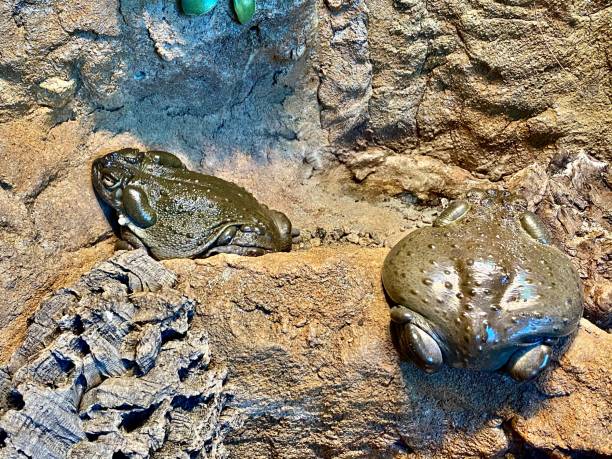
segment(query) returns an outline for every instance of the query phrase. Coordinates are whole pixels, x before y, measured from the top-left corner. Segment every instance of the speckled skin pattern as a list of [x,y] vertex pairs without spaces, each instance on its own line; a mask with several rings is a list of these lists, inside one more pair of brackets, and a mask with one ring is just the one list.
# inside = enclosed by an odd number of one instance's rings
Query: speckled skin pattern
[[116,211],[124,243],[122,247],[146,247],[154,257],[159,259],[208,256],[218,253],[230,253],[255,256],[275,251],[290,251],[292,242],[292,230],[290,221],[284,214],[267,208],[241,187],[216,177],[189,171],[177,157],[169,153],[156,151],[143,152],[133,149],[124,149],[106,155],[94,161],[92,169],[92,183],[99,197]]
[[551,245],[547,229],[537,216],[526,211],[526,201],[507,192],[474,190],[468,193],[465,199],[451,203],[440,215],[432,227],[421,228],[409,234],[392,249],[385,260],[382,276],[383,285],[390,299],[400,306],[392,309],[392,319],[399,325],[399,349],[427,372],[437,371],[442,361],[451,366],[495,370],[505,367],[518,380],[532,378],[548,364],[551,345],[560,337],[570,334],[576,330],[583,310],[583,299],[579,276],[567,256]]

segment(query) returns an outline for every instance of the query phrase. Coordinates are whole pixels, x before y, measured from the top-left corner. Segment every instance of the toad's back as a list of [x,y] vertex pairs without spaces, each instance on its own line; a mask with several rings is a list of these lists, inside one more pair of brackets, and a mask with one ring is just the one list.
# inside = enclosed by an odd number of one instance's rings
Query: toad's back
[[488,201],[479,199],[478,205],[472,205],[462,218],[450,223],[414,231],[393,248],[386,259],[383,274],[383,282],[386,290],[392,300],[423,317],[447,358],[458,366],[499,367],[518,346],[535,342],[544,338],[561,336],[572,333],[582,312],[582,301],[579,279],[569,260],[556,248],[539,242],[521,227],[518,204],[503,200],[497,193]]

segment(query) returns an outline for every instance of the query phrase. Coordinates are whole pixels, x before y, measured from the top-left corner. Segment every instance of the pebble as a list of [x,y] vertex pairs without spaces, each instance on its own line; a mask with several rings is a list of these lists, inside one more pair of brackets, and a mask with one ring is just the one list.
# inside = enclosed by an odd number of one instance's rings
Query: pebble
[[184,14],[192,16],[201,15],[206,13],[212,10],[217,4],[218,0],[182,0],[181,6]]

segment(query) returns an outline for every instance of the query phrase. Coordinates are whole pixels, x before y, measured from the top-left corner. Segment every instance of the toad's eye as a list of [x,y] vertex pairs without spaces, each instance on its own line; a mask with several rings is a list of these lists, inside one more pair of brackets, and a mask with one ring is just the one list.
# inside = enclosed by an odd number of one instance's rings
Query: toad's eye
[[113,189],[120,185],[120,180],[111,174],[106,173],[102,176],[101,180],[103,185],[108,189]]

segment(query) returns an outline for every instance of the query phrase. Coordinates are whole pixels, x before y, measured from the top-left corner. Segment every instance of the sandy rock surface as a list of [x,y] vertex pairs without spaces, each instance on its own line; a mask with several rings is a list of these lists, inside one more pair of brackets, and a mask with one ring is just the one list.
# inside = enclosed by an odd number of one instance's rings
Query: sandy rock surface
[[378,275],[387,249],[346,249],[328,248],[248,259],[231,256],[192,261],[174,260],[163,263],[178,275],[178,289],[199,302],[193,327],[206,329],[214,352],[228,364],[236,394],[231,405],[245,418],[243,428],[232,433],[227,445],[234,457],[390,457],[395,453],[403,457],[489,457],[529,451],[562,456],[576,452],[603,456],[611,453],[610,419],[612,376],[608,355],[612,349],[612,337],[585,320],[566,354],[552,365],[553,369],[534,383],[517,384],[504,375],[447,369],[428,377],[411,364],[400,362],[390,336],[388,308]]

